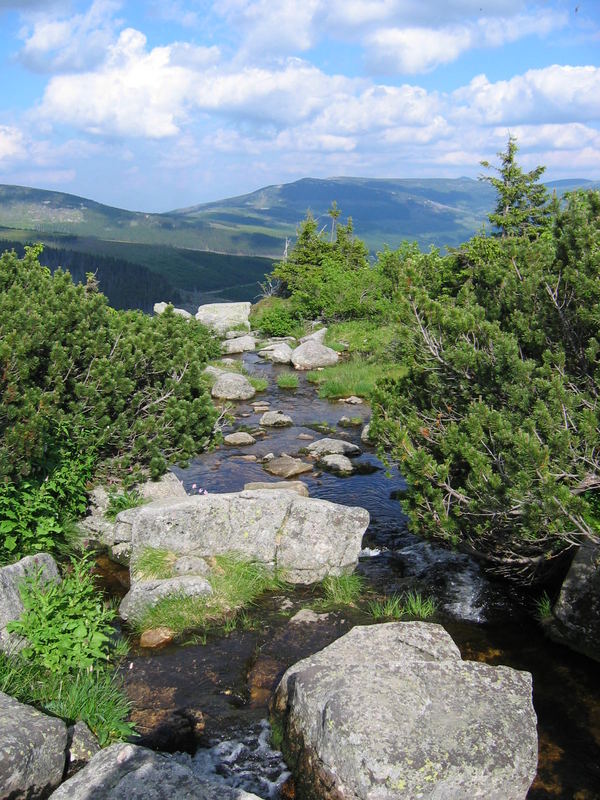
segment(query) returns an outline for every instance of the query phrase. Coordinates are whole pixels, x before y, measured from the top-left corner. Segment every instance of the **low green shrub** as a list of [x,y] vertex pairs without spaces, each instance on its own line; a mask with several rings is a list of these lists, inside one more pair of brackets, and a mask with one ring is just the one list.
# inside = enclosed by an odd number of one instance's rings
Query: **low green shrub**
[[265,299],[255,306],[251,314],[250,319],[252,327],[257,329],[267,336],[282,336],[295,335],[297,332],[298,322],[292,314],[289,303],[281,298],[271,297]]
[[65,573],[62,582],[44,581],[40,573],[25,579],[20,586],[20,594],[24,609],[20,619],[9,623],[8,630],[24,637],[27,642],[20,655],[33,664],[59,675],[67,675],[78,670],[96,667],[99,662],[105,664],[109,661],[111,649],[111,638],[114,633],[111,623],[115,616],[114,610],[108,607],[95,585],[88,558],[72,559],[70,569]]
[[138,507],[147,502],[136,489],[128,490],[126,489],[120,492],[114,491],[109,491],[107,508],[104,515],[109,520],[114,522],[118,513],[124,510]]

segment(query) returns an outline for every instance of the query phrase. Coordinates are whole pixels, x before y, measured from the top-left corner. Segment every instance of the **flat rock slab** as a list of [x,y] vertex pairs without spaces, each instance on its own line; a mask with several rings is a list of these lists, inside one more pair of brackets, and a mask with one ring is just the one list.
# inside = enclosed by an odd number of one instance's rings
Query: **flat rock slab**
[[253,336],[246,335],[239,337],[233,338],[223,342],[222,347],[223,352],[230,354],[234,354],[253,351],[256,346],[256,342]]
[[249,381],[245,376],[238,373],[224,373],[218,376],[212,388],[211,393],[212,397],[217,399],[238,400],[245,400],[250,399],[255,396],[255,391]]
[[0,797],[15,800],[33,800],[37,798],[47,797],[50,791],[60,784],[65,767],[67,746],[67,726],[62,720],[44,714],[30,706],[21,703],[0,691]]
[[244,484],[244,490],[266,490],[293,491],[302,496],[307,497],[309,496],[308,486],[301,481],[281,481],[279,482],[252,482]]
[[195,316],[197,320],[220,335],[225,335],[228,330],[242,326],[249,330],[250,326],[248,320],[251,306],[251,302],[240,302],[238,303],[227,303],[205,304],[200,306]]
[[20,584],[28,577],[32,577],[40,571],[43,579],[58,582],[61,581],[56,563],[50,554],[41,553],[33,556],[28,556],[15,563],[0,569],[0,650],[7,653],[15,652],[25,645],[24,639],[15,634],[8,633],[7,627],[10,622],[19,619],[24,610],[19,591]]
[[224,437],[224,444],[232,446],[244,446],[256,444],[256,439],[249,433],[242,431],[238,431],[233,433],[229,434]]
[[294,367],[299,370],[307,370],[335,365],[339,359],[338,353],[334,350],[314,340],[309,340],[302,344],[293,351],[291,358]]
[[183,596],[190,597],[211,595],[212,589],[208,581],[203,576],[189,575],[181,575],[173,578],[140,581],[132,583],[130,590],[120,603],[119,610],[120,617],[125,620],[139,618],[145,610],[155,605],[163,598],[175,596]]
[[238,493],[212,494],[149,504],[129,512],[127,524],[135,561],[135,554],[148,547],[166,549],[176,554],[203,558],[235,552],[242,556],[283,570],[288,580],[295,583],[312,583],[330,574],[339,575],[350,571],[356,566],[363,536],[369,521],[368,512],[362,508],[345,506],[318,499],[302,497],[292,491],[253,490]]
[[285,751],[301,795],[317,795],[327,800],[398,800],[408,798],[434,800],[524,800],[537,771],[536,719],[531,700],[531,674],[505,667],[462,661],[456,645],[441,626],[416,622],[356,627],[320,652],[297,663],[285,673],[277,689],[274,708],[283,716]]
[[292,426],[293,422],[292,418],[280,411],[266,411],[261,417],[259,423],[260,425],[268,427],[285,427]]
[[311,455],[322,456],[330,454],[337,454],[347,456],[357,456],[361,454],[361,449],[356,445],[344,440],[331,438],[324,438],[318,440],[307,446],[307,450]]
[[287,455],[281,456],[267,460],[263,467],[269,473],[282,478],[287,478],[313,471],[313,465]]
[[63,784],[51,796],[52,800],[140,800],[207,800],[260,800],[257,796],[222,784],[213,784],[198,777],[190,767],[174,758],[136,745],[119,743],[112,745],[96,754],[85,768]]

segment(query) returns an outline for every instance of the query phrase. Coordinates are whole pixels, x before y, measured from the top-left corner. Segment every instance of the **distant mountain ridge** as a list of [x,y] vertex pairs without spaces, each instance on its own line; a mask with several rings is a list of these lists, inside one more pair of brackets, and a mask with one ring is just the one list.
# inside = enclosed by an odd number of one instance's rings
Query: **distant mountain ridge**
[[[468,178],[383,179],[337,177],[326,179],[305,178],[294,182],[264,187],[248,194],[161,213],[145,213],[116,208],[68,193],[0,184],[0,239],[22,242],[42,241],[49,247],[130,262],[163,276],[175,296],[179,290],[187,292],[190,305],[203,295],[214,294],[216,299],[253,299],[258,291],[258,283],[271,268],[271,259],[281,258],[287,238],[293,241],[297,226],[309,209],[324,228],[331,224],[327,211],[335,200],[342,213],[341,222],[352,216],[355,231],[374,253],[387,245],[394,248],[405,239],[417,240],[422,247],[433,245],[443,248],[460,244],[484,226],[495,201],[495,192],[488,183]],[[600,188],[600,183],[578,178],[547,183],[548,188],[559,195],[576,188]]]

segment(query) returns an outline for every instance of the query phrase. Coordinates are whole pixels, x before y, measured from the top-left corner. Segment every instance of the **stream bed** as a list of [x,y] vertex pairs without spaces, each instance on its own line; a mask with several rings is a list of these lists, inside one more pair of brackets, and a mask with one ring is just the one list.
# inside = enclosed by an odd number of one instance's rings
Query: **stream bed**
[[[269,380],[269,388],[254,397],[293,417],[293,427],[266,430],[251,447],[222,447],[197,459],[186,469],[173,469],[191,495],[202,488],[210,493],[238,491],[249,481],[275,481],[252,456],[259,458],[269,453],[295,455],[310,442],[300,436],[344,438],[362,446],[361,471],[344,478],[316,470],[300,477],[313,497],[366,508],[371,516],[358,568],[372,591],[382,596],[414,589],[436,600],[436,621],[442,624],[455,640],[464,658],[529,670],[533,675],[534,705],[537,714],[540,756],[537,777],[527,799],[596,800],[600,797],[600,684],[596,663],[548,640],[534,618],[535,596],[488,577],[470,557],[443,549],[409,533],[399,500],[406,487],[402,477],[392,470],[390,476],[371,448],[360,443],[360,432],[370,413],[368,406],[322,401],[301,372],[298,390],[279,390],[275,378],[291,369],[266,363],[252,353],[242,357],[249,372]],[[126,687],[134,706],[132,717],[142,735],[142,742],[170,751],[188,751],[175,757],[191,761],[199,771],[272,800],[294,796],[284,761],[269,743],[268,704],[275,686],[287,667],[330,643],[355,625],[375,622],[365,609],[320,610],[317,589],[298,587],[284,593],[270,593],[240,617],[234,629],[193,636],[183,645],[153,651],[141,649],[135,642],[123,671]],[[234,404],[235,421],[225,432],[242,429],[257,432],[259,417],[249,401]],[[124,593],[126,581],[122,568],[112,567],[104,572],[114,594]],[[293,618],[298,611],[313,607],[311,620]],[[356,418],[353,426],[339,427],[340,417]]]

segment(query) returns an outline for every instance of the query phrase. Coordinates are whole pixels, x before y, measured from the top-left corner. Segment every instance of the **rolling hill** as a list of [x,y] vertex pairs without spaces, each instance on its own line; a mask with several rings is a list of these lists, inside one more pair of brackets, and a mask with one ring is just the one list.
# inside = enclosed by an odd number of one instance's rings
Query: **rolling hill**
[[[135,212],[108,206],[71,194],[0,184],[0,239],[21,242],[42,241],[48,248],[129,262],[159,275],[191,305],[207,299],[252,299],[257,295],[258,283],[271,268],[271,259],[281,257],[286,237],[293,239],[298,223],[309,209],[324,227],[330,223],[327,211],[335,199],[342,212],[341,221],[352,215],[356,234],[364,239],[373,253],[387,245],[395,248],[403,239],[416,239],[422,247],[458,245],[482,227],[494,203],[495,192],[488,184],[467,178],[449,179],[376,179],[346,177],[325,179],[306,178],[292,183],[269,186],[248,194],[158,214]],[[600,183],[575,179],[546,184],[559,195],[574,188],[600,188]]]

